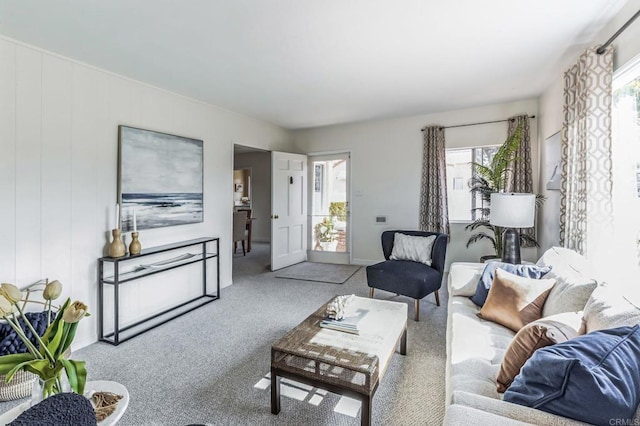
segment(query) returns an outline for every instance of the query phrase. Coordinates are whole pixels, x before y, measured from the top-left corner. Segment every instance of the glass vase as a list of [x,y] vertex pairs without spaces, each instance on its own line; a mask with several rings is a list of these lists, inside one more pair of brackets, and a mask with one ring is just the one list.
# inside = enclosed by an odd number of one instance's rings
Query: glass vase
[[37,375],[33,385],[31,402],[31,406],[35,405],[42,401],[48,397],[60,393],[71,392],[71,388],[66,375],[62,372],[57,376],[45,380]]

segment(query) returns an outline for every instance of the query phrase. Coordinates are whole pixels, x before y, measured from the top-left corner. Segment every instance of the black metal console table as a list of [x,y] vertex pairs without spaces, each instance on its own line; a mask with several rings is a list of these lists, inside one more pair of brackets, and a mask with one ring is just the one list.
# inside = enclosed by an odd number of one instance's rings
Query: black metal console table
[[[121,343],[158,326],[169,320],[176,318],[220,298],[220,279],[219,238],[205,237],[142,250],[139,255],[118,257],[120,258],[103,257],[98,259],[98,278],[99,284],[98,307],[99,340],[114,345]],[[119,287],[127,282],[199,262],[202,262],[202,294],[196,297],[124,327],[120,327],[119,320]],[[139,261],[149,256],[197,245],[201,245],[201,254],[187,254],[148,265],[133,266],[129,271],[121,272],[121,266],[125,266],[127,262]],[[112,332],[104,334],[104,285],[113,285],[114,299],[114,327]],[[207,293],[207,261],[216,258],[216,294]],[[113,269],[113,276],[104,277],[105,264],[111,264]],[[140,326],[164,315],[163,320],[145,327]],[[215,244],[215,253],[207,252],[207,244]],[[169,315],[173,310],[178,312]]]

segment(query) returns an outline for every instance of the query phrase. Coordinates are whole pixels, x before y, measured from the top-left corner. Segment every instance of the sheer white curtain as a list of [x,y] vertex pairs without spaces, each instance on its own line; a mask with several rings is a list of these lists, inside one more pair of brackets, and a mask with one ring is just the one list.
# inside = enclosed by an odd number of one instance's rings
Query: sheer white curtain
[[576,64],[565,72],[565,79],[563,113],[564,117],[561,136],[563,171],[562,176],[560,221],[560,245],[579,251],[595,263],[610,265],[609,260],[613,250],[612,243],[613,223],[611,138],[612,79],[613,75],[612,48],[607,49],[603,55],[597,55],[595,47],[586,50],[579,58]]
[[[634,287],[640,287],[639,273],[640,255],[640,56],[615,73],[613,84],[613,142],[612,147],[613,159],[613,197],[615,233],[615,250],[618,256],[620,274],[627,277],[627,283]],[[633,276],[636,280],[628,280]]]

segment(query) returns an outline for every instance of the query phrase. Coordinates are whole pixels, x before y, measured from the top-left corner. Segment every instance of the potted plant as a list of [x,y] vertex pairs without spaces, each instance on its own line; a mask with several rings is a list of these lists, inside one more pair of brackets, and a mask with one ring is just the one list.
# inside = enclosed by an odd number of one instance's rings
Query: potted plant
[[[502,253],[504,228],[489,224],[491,193],[504,192],[510,164],[516,159],[516,154],[523,137],[523,127],[521,123],[497,151],[489,165],[484,165],[476,162],[472,163],[476,171],[470,181],[470,191],[474,197],[479,196],[482,201],[482,206],[475,208],[476,214],[476,219],[464,228],[473,232],[466,244],[467,249],[470,245],[482,240],[489,240],[494,248],[494,254],[481,257],[481,261],[492,258],[499,258]],[[537,240],[526,234],[520,232],[520,242],[521,246],[529,245],[538,246]],[[536,206],[545,199],[540,195],[536,195]]]
[[334,222],[333,217],[324,217],[322,221],[315,225],[314,230],[314,235],[316,240],[319,244],[323,251],[335,251],[337,244],[337,233]]

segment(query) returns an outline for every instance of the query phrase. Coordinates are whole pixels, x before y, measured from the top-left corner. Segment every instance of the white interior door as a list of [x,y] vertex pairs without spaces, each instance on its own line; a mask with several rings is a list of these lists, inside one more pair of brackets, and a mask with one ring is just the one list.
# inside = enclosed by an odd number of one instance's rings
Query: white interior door
[[307,250],[307,185],[305,180],[307,175],[307,156],[303,155],[272,151],[272,200],[271,223],[271,269],[275,270],[301,262],[306,260]]

